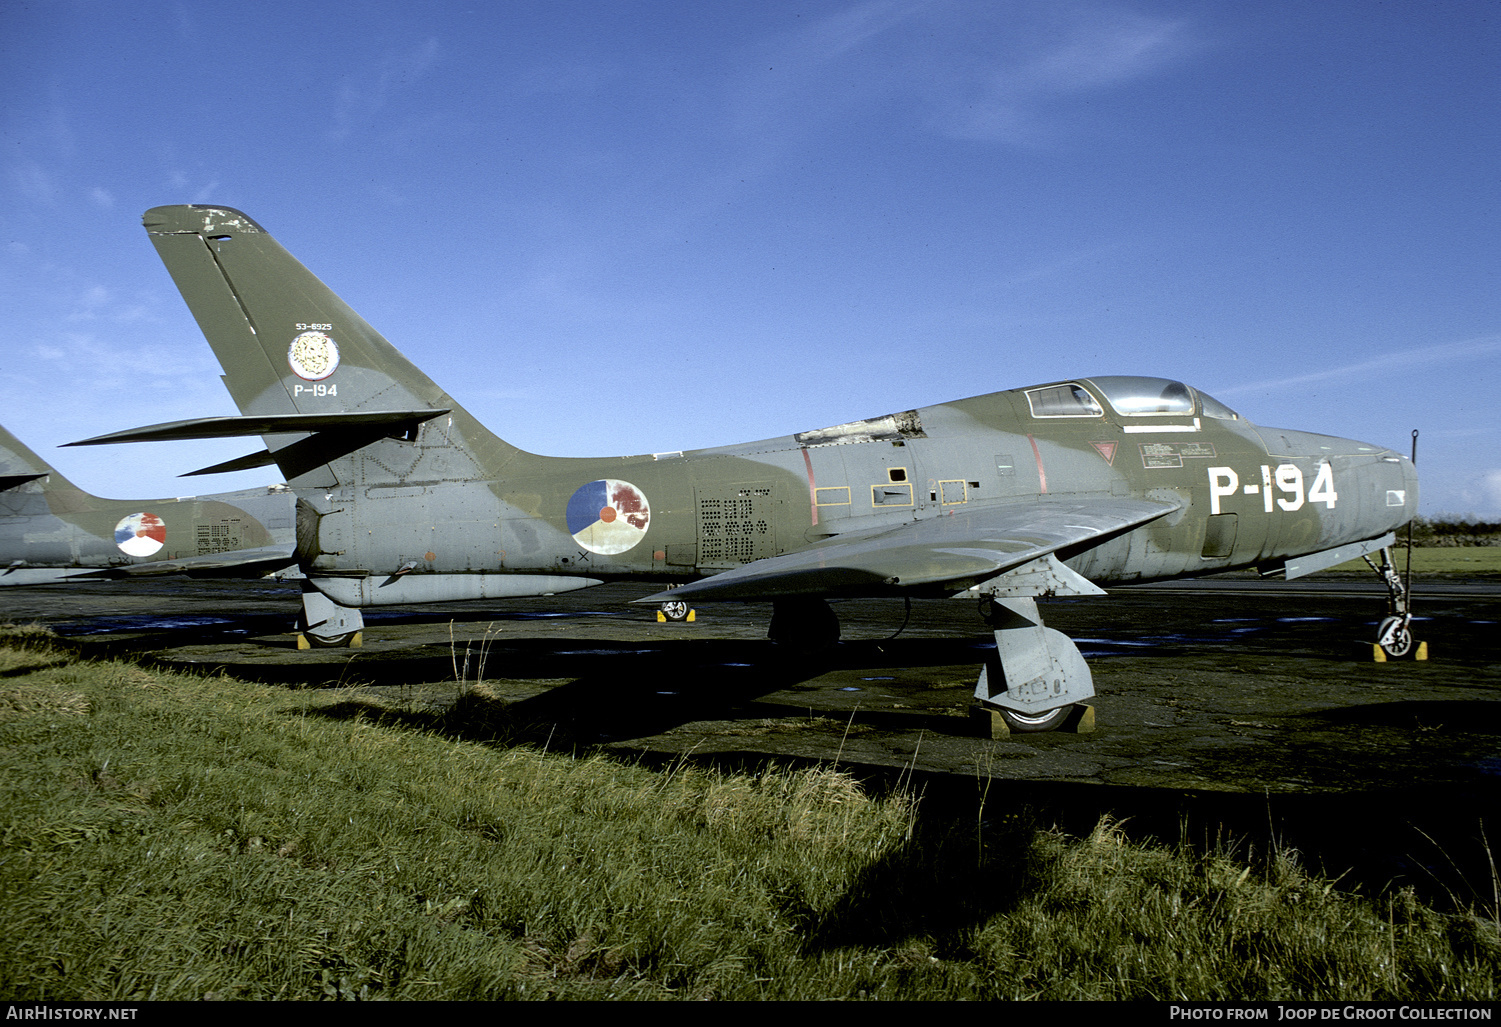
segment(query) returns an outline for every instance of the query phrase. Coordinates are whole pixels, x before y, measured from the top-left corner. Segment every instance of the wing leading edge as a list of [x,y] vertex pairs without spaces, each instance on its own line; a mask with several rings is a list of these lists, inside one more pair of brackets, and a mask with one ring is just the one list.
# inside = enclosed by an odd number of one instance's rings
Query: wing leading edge
[[878,533],[838,536],[797,552],[765,559],[640,600],[644,603],[683,598],[702,600],[761,600],[793,596],[843,596],[896,594],[916,588],[963,588],[1061,550],[1093,546],[1175,511],[1177,504],[1125,498],[1106,497],[1038,502],[970,510],[904,524]]
[[233,576],[237,577],[262,576],[283,569],[295,567],[296,559],[294,542],[257,548],[228,551],[221,553],[95,568],[77,567],[37,568],[26,567],[23,561],[17,561],[0,573],[0,587],[8,585],[31,585],[73,580],[134,578],[182,574],[192,577]]

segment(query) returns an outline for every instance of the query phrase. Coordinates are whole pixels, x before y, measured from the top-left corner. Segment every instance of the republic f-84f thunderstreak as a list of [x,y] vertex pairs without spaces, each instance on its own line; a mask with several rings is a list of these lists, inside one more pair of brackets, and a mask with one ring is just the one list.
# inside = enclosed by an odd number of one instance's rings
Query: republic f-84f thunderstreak
[[1417,512],[1418,486],[1412,462],[1385,447],[1296,431],[1258,428],[1216,400],[1179,382],[1149,377],[1092,377],[1000,392],[751,443],[709,449],[596,459],[541,457],[512,447],[485,428],[241,211],[183,204],[150,209],[143,225],[224,369],[224,379],[242,415],[178,421],[89,439],[93,443],[261,435],[268,449],[213,469],[276,464],[297,496],[297,560],[305,577],[303,617],[310,640],[340,644],[360,630],[360,607],[549,594],[623,578],[685,584],[649,597],[650,602],[771,601],[771,638],[804,644],[836,639],[839,625],[825,600],[836,597],[971,596],[994,631],[997,649],[980,674],[975,699],[1023,731],[1055,727],[1093,691],[1089,669],[1071,640],[1041,623],[1036,598],[1104,594],[1099,585],[1175,578],[1249,567],[1293,577],[1380,550],[1397,615],[1383,626],[1388,646],[1410,644],[1400,580],[1390,569],[1391,533]]
[[128,579],[166,575],[259,577],[281,569],[295,574],[295,493],[281,485],[220,495],[140,500],[105,499],[84,492],[47,464],[6,429],[0,426],[0,587],[102,579]]

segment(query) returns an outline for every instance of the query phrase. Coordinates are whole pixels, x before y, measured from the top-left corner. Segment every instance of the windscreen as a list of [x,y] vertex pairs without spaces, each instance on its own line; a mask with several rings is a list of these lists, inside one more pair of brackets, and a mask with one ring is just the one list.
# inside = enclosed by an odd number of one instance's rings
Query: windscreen
[[1194,401],[1191,391],[1183,383],[1159,378],[1126,376],[1113,376],[1089,379],[1121,416],[1166,415],[1193,415]]

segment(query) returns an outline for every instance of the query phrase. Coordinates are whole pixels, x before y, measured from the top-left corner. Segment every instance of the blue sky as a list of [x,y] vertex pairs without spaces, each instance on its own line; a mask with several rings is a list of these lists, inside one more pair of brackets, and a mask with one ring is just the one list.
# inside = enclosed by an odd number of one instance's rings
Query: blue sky
[[234,412],[215,362],[138,222],[156,204],[205,201],[244,209],[494,431],[522,448],[553,455],[608,455],[702,447],[777,435],[981,393],[1096,373],[1180,377],[1261,423],[1353,437],[1406,450],[1417,427],[1424,512],[1501,516],[1501,9],[1484,2],[864,2],[124,3],[10,1],[0,6],[0,333],[0,420],[85,489],[137,499],[270,483],[275,470],[179,480],[175,474],[247,452],[245,440],[56,450],[62,442],[152,422]]

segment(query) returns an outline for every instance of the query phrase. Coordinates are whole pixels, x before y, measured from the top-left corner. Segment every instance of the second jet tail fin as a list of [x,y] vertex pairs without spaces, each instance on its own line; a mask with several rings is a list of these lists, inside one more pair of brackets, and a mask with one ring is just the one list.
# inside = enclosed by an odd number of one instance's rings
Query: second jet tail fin
[[74,493],[81,501],[95,498],[75,486],[5,428],[0,425],[0,509],[13,505],[21,494],[34,495],[45,491],[64,496]]

